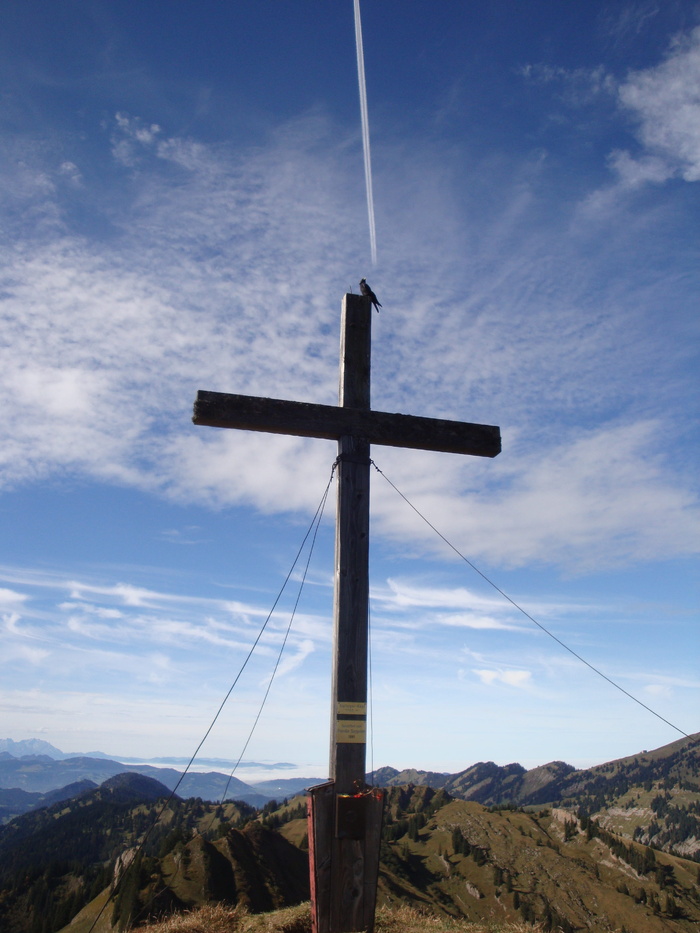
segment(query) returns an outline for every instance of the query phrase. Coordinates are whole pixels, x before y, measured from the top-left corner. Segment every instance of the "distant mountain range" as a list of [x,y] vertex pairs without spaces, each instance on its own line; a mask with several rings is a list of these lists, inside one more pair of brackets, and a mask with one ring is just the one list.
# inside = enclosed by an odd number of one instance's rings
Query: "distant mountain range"
[[[126,764],[106,758],[83,756],[57,759],[44,754],[30,754],[17,758],[3,750],[0,754],[0,822],[6,822],[14,817],[46,804],[48,795],[54,792],[62,793],[65,799],[71,795],[66,788],[87,782],[92,786],[97,786],[118,774],[129,772],[144,775],[162,783],[169,791],[174,789],[182,777],[182,772],[172,768],[160,768],[147,765]],[[322,778],[294,778],[249,784],[223,773],[213,771],[204,773],[192,772],[185,775],[177,789],[178,795],[184,798],[195,797],[206,801],[239,800],[260,808],[271,800],[292,796],[307,787],[322,782]]]
[[[578,812],[597,817],[607,827],[629,837],[687,857],[700,855],[700,733],[659,748],[580,771],[560,760],[528,770],[516,763],[500,766],[492,762],[480,762],[456,774],[384,767],[367,776],[369,784],[386,787],[413,785],[446,791],[450,796],[491,806],[541,807],[547,805],[576,808]],[[150,777],[172,790],[183,773],[175,769],[123,763],[102,757],[80,756],[53,757],[36,752],[18,757],[0,749],[0,823],[59,799],[68,799],[87,787],[98,785],[120,773],[131,772]],[[293,796],[308,787],[322,782],[323,778],[293,778],[248,784],[220,772],[188,773],[176,791],[181,798],[197,797],[205,801],[239,800],[257,807]],[[0,748],[51,749],[55,756],[64,754],[41,740],[21,742],[0,739]]]
[[[70,800],[21,816],[0,829],[0,929],[5,933],[75,933],[122,928],[145,919],[221,902],[257,912],[309,899],[305,802],[298,798],[277,809],[268,805],[261,812],[242,804],[208,804],[174,797],[155,823],[169,789],[155,780],[132,772],[120,774]],[[451,797],[445,790],[412,784],[390,787],[386,801],[379,883],[379,904],[407,904],[444,918],[465,918],[486,925],[498,920],[539,922],[541,930],[598,933],[695,933],[700,927],[699,862],[656,850],[615,833],[574,808],[537,807],[527,811],[509,804],[491,807]],[[653,780],[648,793],[659,797],[683,792],[688,813],[699,795],[684,790],[668,775]],[[635,799],[646,792],[641,784],[628,789]],[[135,852],[139,840],[144,840],[143,852]],[[97,928],[97,912],[106,906]]]
[[[84,757],[114,760],[135,764],[178,765],[188,765],[190,757],[178,756],[154,757],[146,759],[135,756],[117,757],[98,751],[65,753],[48,742],[40,739],[16,740],[0,738],[0,753],[6,752],[17,758],[28,755],[46,755],[57,760],[63,760],[69,758]],[[244,761],[239,764],[247,768],[253,767],[260,770],[277,771],[296,768],[295,764],[288,762],[268,762]],[[229,770],[239,762],[228,759],[199,757],[197,761],[199,765],[206,765]]]
[[[410,785],[448,793],[452,797],[477,802],[483,805],[534,808],[548,806],[567,807],[584,818],[594,817],[601,826],[629,838],[681,856],[700,860],[700,733],[650,752],[646,752],[580,771],[559,760],[528,770],[517,764],[502,766],[483,761],[455,774],[385,767],[368,776],[368,783],[391,788]],[[17,817],[78,796],[125,772],[153,779],[172,791],[182,774],[174,769],[121,763],[110,759],[79,756],[57,759],[44,754],[31,754],[16,758],[7,751],[0,751],[0,823],[8,823]],[[178,788],[178,797],[209,801],[238,800],[258,808],[289,798],[322,779],[288,779],[248,784],[219,772],[187,774]],[[12,743],[15,750],[23,743]]]
[[[147,776],[159,781],[172,790],[182,776],[182,772],[169,768],[158,768],[146,765],[128,765],[112,760],[84,756],[66,758],[58,760],[45,755],[27,755],[16,758],[6,752],[0,752],[0,788],[16,789],[43,794],[76,782],[87,780],[99,784],[119,773],[133,772]],[[209,800],[219,800],[225,792],[227,797],[250,798],[248,803],[263,805],[269,798],[236,778],[215,772],[186,774],[177,792],[184,797],[198,797]]]
[[97,751],[85,753],[65,753],[46,741],[38,739],[30,739],[17,741],[7,738],[0,740],[0,753],[5,752],[16,758],[29,755],[45,755],[58,760],[74,757],[109,758],[104,753]]

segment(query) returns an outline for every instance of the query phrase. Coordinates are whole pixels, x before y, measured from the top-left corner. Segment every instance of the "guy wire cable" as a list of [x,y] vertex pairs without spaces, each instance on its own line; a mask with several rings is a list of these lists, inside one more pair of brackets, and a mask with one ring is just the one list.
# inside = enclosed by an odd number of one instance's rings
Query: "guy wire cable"
[[690,737],[687,733],[672,723],[617,683],[589,662],[566,644],[532,616],[509,596],[488,577],[435,527],[383,472],[372,460],[375,469],[411,508],[460,558],[521,613],[551,638],[595,673],[636,703],[685,737]]
[[305,583],[314,549],[318,532],[322,518],[336,464],[334,463],[330,479],[314,518],[315,525],[307,559],[295,602],[284,638],[271,676],[259,710],[247,739],[230,775],[220,802],[223,804],[231,780],[240,763],[251,740],[261,715],[278,669],[291,629]]
[[[320,504],[312,521],[313,533],[309,551],[296,598],[279,652],[263,698],[247,738],[230,774],[219,802],[218,806],[223,806],[230,783],[249,745],[261,716],[282,658],[305,584],[319,529],[322,519],[336,464],[334,463],[330,478],[323,495]],[[135,923],[162,892],[158,890],[153,896],[141,909],[133,919]],[[195,830],[195,834],[204,837],[210,830],[216,815],[212,814],[208,824],[203,831]],[[178,863],[175,873],[169,880],[170,887],[179,873],[181,863]],[[308,539],[308,531],[304,541]]]
[[138,846],[133,859],[123,871],[111,890],[110,894],[87,932],[92,933],[105,910],[117,894],[132,865],[134,865],[141,854],[150,835],[176,794],[177,790],[189,771],[205,741],[211,732],[224,707],[250,660],[269,622],[298,562],[306,542],[315,526],[318,531],[317,519],[323,510],[337,465],[337,459],[331,467],[331,472],[326,487],[309,526],[298,549],[290,568],[267,616],[264,623],[235,678],[219,707],[212,721],[169,796],[162,805]]

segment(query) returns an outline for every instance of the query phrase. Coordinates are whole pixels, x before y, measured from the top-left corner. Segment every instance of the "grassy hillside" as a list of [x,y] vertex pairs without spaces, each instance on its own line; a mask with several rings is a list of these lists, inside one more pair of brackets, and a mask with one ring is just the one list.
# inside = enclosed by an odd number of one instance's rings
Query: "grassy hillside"
[[697,864],[616,837],[588,820],[576,820],[568,811],[545,809],[535,813],[503,809],[494,812],[472,802],[453,800],[439,805],[443,792],[437,792],[431,802],[423,787],[418,800],[405,789],[395,789],[390,795],[380,880],[381,902],[395,904],[407,901],[427,907],[445,916],[461,916],[480,921],[541,921],[546,929],[606,931],[625,928],[630,933],[667,933],[696,930],[700,924],[700,894]]
[[[650,753],[646,752],[583,772],[557,762],[526,773],[518,764],[502,769],[488,763],[463,772],[458,782],[443,774],[440,782],[483,795],[516,787],[527,801],[556,787],[568,789],[561,806],[504,804],[488,807],[429,786],[427,782],[389,788],[381,854],[378,902],[385,918],[403,916],[405,923],[422,911],[435,931],[464,929],[465,920],[499,929],[505,924],[539,923],[542,930],[643,933],[695,933],[700,927],[700,867],[698,859],[698,742],[696,737]],[[211,805],[198,799],[169,801],[155,829],[152,822],[162,807],[167,789],[148,778],[124,774],[85,794],[17,818],[0,829],[0,932],[5,933],[87,933],[102,910],[94,933],[106,933],[162,915],[192,912],[219,906],[230,922],[253,923],[253,917],[308,899],[307,831],[304,796],[257,810],[244,804]],[[303,911],[286,915],[301,929]]]
[[700,733],[652,751],[646,751],[584,770],[577,770],[563,762],[555,761],[527,771],[519,764],[499,766],[492,762],[482,762],[456,774],[442,774],[408,769],[400,772],[390,768],[379,769],[374,775],[375,783],[387,787],[411,784],[445,790],[452,796],[492,806],[508,804],[524,807],[554,806],[569,808],[579,815],[592,816],[615,832],[675,854],[700,860]]
[[175,797],[165,809],[157,826],[154,821],[168,795],[166,787],[146,777],[131,774],[114,777],[98,788],[73,799],[21,816],[0,829],[0,930],[4,933],[50,933],[61,928],[87,903],[91,902],[111,881],[120,861],[149,832],[144,854],[148,858],[158,858],[200,831],[215,835],[223,822],[227,830],[242,823],[257,812],[244,804],[216,807],[197,800],[185,801]]
[[[700,926],[700,895],[697,865],[614,835],[587,818],[578,820],[565,810],[488,809],[476,803],[452,799],[443,791],[407,787],[392,789],[388,798],[380,871],[378,903],[388,931],[388,917],[413,917],[417,929],[462,930],[466,920],[492,931],[530,922],[543,930],[644,933],[695,933]],[[125,904],[140,923],[162,909],[191,910],[220,905],[228,923],[239,922],[245,911],[257,913],[301,897],[306,880],[305,854],[296,847],[300,859],[289,860],[291,848],[279,848],[282,841],[305,845],[306,826],[296,799],[278,810],[269,809],[240,829],[231,830],[210,841],[198,834],[177,842],[169,852],[142,865],[116,907],[107,910],[96,933],[107,933],[112,928],[105,918],[128,920]],[[65,933],[87,933],[100,905],[96,901],[80,913]],[[306,930],[303,910],[283,915],[295,918],[292,931]],[[209,927],[192,927],[193,932],[211,933]]]
[[[311,933],[310,907],[307,903],[297,907],[261,915],[252,915],[244,911],[221,907],[207,907],[141,928],[142,933]],[[440,919],[409,907],[389,908],[384,907],[377,912],[375,929],[376,933],[533,933],[537,928],[525,923],[495,925]]]

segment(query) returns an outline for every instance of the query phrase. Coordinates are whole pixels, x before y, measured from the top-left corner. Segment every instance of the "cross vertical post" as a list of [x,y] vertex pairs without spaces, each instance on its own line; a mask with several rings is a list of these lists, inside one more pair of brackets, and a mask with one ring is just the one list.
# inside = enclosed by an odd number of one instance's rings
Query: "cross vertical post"
[[[366,751],[369,574],[370,442],[362,435],[342,434],[338,439],[334,601],[334,653],[331,710],[330,782],[310,789],[309,812],[310,870],[312,894],[312,933],[341,933],[373,930],[384,792],[365,789]],[[339,406],[361,412],[370,412],[371,326],[371,303],[362,296],[346,295],[343,302],[341,328]]]
[[[351,795],[364,784],[365,776],[368,632],[369,556],[370,445],[366,438],[343,434],[338,441],[336,537],[335,545],[334,618],[334,657],[332,691],[330,778],[335,782],[337,794]],[[366,411],[370,409],[371,328],[371,307],[367,299],[346,294],[342,311],[340,360],[339,406]]]

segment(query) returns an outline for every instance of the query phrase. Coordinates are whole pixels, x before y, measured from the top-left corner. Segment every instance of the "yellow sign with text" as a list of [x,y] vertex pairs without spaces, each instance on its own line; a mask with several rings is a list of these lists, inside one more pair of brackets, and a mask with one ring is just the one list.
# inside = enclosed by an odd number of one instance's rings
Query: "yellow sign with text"
[[349,715],[366,716],[367,708],[367,704],[363,702],[337,702],[337,711],[338,715]]
[[364,744],[366,741],[366,721],[362,720],[342,720],[338,719],[336,726],[336,741],[339,743],[349,743]]

